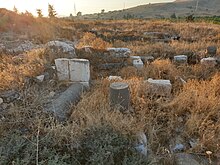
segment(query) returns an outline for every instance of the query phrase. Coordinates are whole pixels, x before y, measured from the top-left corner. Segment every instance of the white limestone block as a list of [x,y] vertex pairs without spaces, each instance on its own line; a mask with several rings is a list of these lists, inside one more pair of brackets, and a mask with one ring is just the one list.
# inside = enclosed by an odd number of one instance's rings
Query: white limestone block
[[208,66],[211,67],[215,67],[213,66],[217,65],[217,61],[216,58],[212,57],[210,57],[206,58],[201,59],[201,61],[200,61],[202,65]]
[[130,56],[130,58],[133,62],[133,60],[138,60],[142,58],[139,56]]
[[179,63],[187,63],[188,57],[185,55],[176,55],[178,56],[174,56],[174,62]]
[[85,59],[70,59],[69,62],[70,81],[77,82],[89,82],[90,78],[90,67],[89,60]]
[[148,85],[148,92],[150,95],[163,96],[169,97],[171,95],[172,85],[170,81],[171,80],[154,80],[150,78],[146,81],[145,81]]
[[120,58],[126,58],[131,54],[131,50],[128,48],[108,48],[105,50],[109,51],[112,56]]
[[108,79],[109,81],[114,80],[122,80],[121,76],[109,76]]
[[133,60],[133,66],[137,68],[137,69],[141,69],[145,66],[144,65],[141,59],[136,59],[138,60]]
[[55,59],[55,63],[57,72],[57,76],[59,81],[69,81],[69,59],[65,58],[57,58],[59,59]]
[[40,75],[35,78],[41,82],[43,82],[45,78],[45,75]]

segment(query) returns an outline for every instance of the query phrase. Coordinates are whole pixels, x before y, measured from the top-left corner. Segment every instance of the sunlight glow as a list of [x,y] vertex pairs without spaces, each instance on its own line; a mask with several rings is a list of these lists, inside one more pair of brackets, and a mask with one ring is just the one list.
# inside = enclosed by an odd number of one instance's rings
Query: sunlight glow
[[[53,5],[59,16],[69,16],[71,12],[74,16],[78,11],[80,11],[84,14],[93,13],[99,13],[103,9],[106,11],[110,11],[123,9],[124,7],[127,8],[136,6],[151,3],[166,2],[175,1],[173,0],[113,0],[109,1],[97,0],[0,0],[0,8],[6,8],[10,10],[13,10],[14,5],[18,10],[20,12],[25,12],[26,10],[30,12],[34,15],[36,15],[36,9],[42,9],[44,17],[45,16],[47,16],[47,10],[48,4],[49,4]],[[73,9],[75,8],[76,10]]]

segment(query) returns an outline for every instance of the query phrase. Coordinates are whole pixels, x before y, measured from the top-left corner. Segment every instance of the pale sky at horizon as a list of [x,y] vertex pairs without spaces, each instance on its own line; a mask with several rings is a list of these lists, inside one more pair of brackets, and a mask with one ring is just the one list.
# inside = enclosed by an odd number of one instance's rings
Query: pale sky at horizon
[[74,16],[75,14],[74,5],[75,3],[76,12],[82,12],[82,14],[99,13],[103,8],[107,13],[107,11],[120,10],[124,8],[128,8],[140,5],[151,3],[170,2],[175,0],[113,0],[109,1],[105,0],[0,0],[0,8],[6,8],[10,10],[12,10],[15,5],[19,12],[25,12],[25,10],[29,11],[30,12],[35,15],[36,15],[36,9],[42,9],[44,16],[48,16],[47,11],[48,3],[54,6],[55,9],[60,16],[69,16],[71,12]]

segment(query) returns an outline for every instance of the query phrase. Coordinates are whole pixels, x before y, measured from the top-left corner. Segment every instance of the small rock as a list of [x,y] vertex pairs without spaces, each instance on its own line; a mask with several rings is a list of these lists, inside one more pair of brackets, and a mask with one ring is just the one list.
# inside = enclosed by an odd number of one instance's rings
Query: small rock
[[0,93],[0,97],[2,98],[5,103],[9,103],[14,101],[18,99],[19,99],[20,95],[17,91],[12,90],[8,90],[10,91],[7,91]]
[[137,136],[138,143],[142,144],[147,145],[147,138],[144,132],[139,132],[138,134],[137,132],[136,138]]
[[174,152],[184,151],[185,147],[183,144],[176,144],[174,148],[171,150]]
[[191,139],[189,142],[191,148],[193,148],[197,146],[198,142],[199,141],[195,139]]
[[108,79],[109,81],[114,80],[122,80],[121,76],[109,76]]
[[143,61],[144,65],[146,63],[150,63],[154,61],[154,57],[152,56],[140,56],[142,61]]
[[4,102],[2,98],[0,98],[0,105],[4,103],[2,102]]
[[134,147],[136,150],[138,152],[144,155],[145,156],[147,156],[147,150],[148,152],[147,145],[147,138],[144,132],[140,132],[136,134],[136,141]]
[[138,152],[144,155],[145,156],[147,156],[147,149],[145,145],[143,144],[138,144],[138,145],[134,147],[137,151]]
[[217,51],[217,47],[215,46],[208,46],[206,52],[208,55],[214,55],[212,56],[216,55]]
[[39,76],[38,76],[35,78],[41,82],[43,82],[45,77],[45,75],[41,75]]
[[53,91],[52,90],[49,94],[50,99],[51,98],[54,97],[56,93]]
[[177,153],[179,154],[175,154],[175,165],[209,165],[209,161],[204,157],[191,154],[185,153]]
[[119,58],[128,58],[131,53],[131,50],[128,48],[107,48],[107,51],[110,52],[111,56]]
[[8,108],[8,104],[7,103],[3,103],[1,106],[3,110],[7,109]]
[[133,60],[133,66],[137,68],[137,69],[141,69],[145,66],[144,65],[141,59],[136,59],[138,60]]

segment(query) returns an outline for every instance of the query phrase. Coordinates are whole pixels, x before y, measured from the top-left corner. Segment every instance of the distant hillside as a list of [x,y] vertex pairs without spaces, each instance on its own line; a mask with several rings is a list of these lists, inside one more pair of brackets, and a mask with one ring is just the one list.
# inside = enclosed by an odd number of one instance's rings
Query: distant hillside
[[174,12],[177,17],[183,17],[195,13],[195,16],[212,16],[216,15],[220,16],[220,0],[199,0],[198,5],[197,7],[197,0],[176,0],[176,1],[168,3],[160,3],[143,5],[131,8],[126,9],[124,10],[112,11],[105,13],[98,13],[94,14],[84,15],[83,18],[88,19],[114,19],[133,18],[169,18]]

